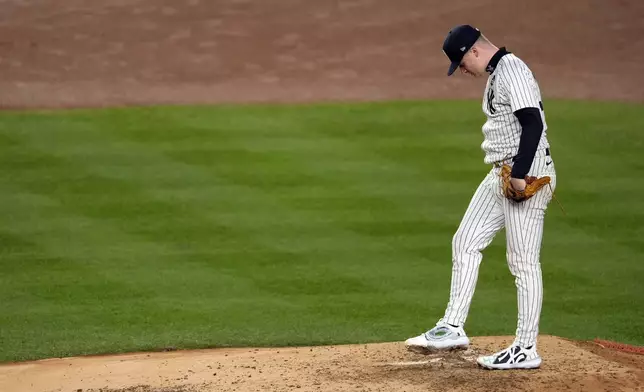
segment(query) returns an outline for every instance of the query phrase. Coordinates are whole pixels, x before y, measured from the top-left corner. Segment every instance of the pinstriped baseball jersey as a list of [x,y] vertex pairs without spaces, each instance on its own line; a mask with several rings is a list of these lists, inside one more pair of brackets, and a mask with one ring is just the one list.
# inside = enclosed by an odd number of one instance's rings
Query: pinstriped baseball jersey
[[489,77],[484,94],[482,109],[488,119],[482,128],[484,139],[481,147],[485,153],[484,162],[488,164],[514,157],[518,152],[522,128],[514,112],[522,108],[533,107],[540,109],[543,123],[543,132],[537,150],[549,148],[546,132],[547,128],[540,90],[537,82],[528,66],[518,57],[510,53],[502,56],[496,67]]
[[517,287],[518,317],[515,344],[524,347],[532,347],[537,341],[543,296],[543,285],[540,264],[540,254],[546,208],[556,187],[556,173],[554,164],[546,149],[550,147],[545,132],[545,118],[539,87],[527,64],[501,47],[491,59],[486,69],[490,74],[483,98],[483,111],[488,118],[482,129],[485,137],[482,147],[486,154],[485,163],[491,163],[508,159],[517,155],[523,128],[513,112],[525,108],[539,108],[544,127],[531,168],[532,176],[551,176],[550,188],[541,190],[533,198],[517,204],[501,194],[500,167],[494,166],[481,183],[471,200],[452,241],[453,264],[449,303],[442,321],[452,325],[462,326],[466,321],[478,277],[478,272],[483,256],[481,251],[489,246],[495,236],[501,229],[505,228],[507,244],[507,261]]
[[[501,165],[493,165],[474,193],[452,240],[452,276],[449,301],[444,315],[433,329],[424,334],[406,341],[407,346],[434,349],[462,347],[469,343],[463,328],[468,316],[478,278],[483,252],[492,242],[497,233],[505,229],[507,262],[517,289],[518,320],[512,352],[517,353],[528,349],[534,357],[526,358],[496,356],[493,368],[526,368],[539,367],[541,362],[536,349],[543,298],[543,280],[540,261],[545,215],[557,183],[555,166],[549,151],[543,106],[539,86],[527,64],[501,46],[489,59],[485,71],[490,74],[484,94],[482,109],[488,119],[483,127],[484,139],[482,146],[487,164],[518,158],[512,166],[522,172],[528,168],[523,166],[531,163],[530,174],[536,177],[551,177],[549,187],[540,189],[532,198],[519,202],[509,199],[502,192]],[[463,63],[464,56],[478,41],[481,35],[479,30],[469,25],[460,25],[450,31],[443,45],[443,50],[451,61],[448,76],[460,67],[476,75],[480,74],[478,69],[468,69],[472,64]],[[447,330],[448,334],[437,337],[432,331]],[[490,50],[477,51],[487,58]],[[534,109],[525,108],[536,108],[541,116],[541,125]],[[517,157],[521,143],[523,157]],[[491,48],[482,42],[481,47]],[[515,114],[522,118],[521,123]]]

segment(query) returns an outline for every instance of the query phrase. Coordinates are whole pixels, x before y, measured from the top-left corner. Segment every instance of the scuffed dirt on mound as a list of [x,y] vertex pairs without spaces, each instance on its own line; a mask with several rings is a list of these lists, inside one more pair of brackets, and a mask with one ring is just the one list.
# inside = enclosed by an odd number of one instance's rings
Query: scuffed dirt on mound
[[[117,390],[113,389],[106,388],[86,390],[85,392],[198,392],[204,389],[205,386],[185,386],[169,387],[155,388],[148,385],[141,385]],[[75,392],[84,392],[78,390]]]
[[131,354],[114,356],[55,359],[0,366],[0,390],[28,392],[110,392],[301,391],[320,392],[343,391],[406,391],[410,392],[457,391],[576,391],[641,391],[644,384],[644,355],[617,353],[586,343],[577,343],[550,336],[541,336],[539,346],[544,362],[540,370],[490,371],[479,368],[475,361],[478,355],[502,349],[513,340],[509,337],[477,337],[468,350],[442,354],[422,355],[406,351],[402,343],[263,349],[222,349]]

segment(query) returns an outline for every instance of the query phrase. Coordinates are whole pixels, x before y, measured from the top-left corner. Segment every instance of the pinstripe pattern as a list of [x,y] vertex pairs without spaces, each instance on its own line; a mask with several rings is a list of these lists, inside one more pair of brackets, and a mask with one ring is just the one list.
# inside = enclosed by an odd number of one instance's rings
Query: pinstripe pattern
[[[494,167],[482,181],[473,196],[452,241],[452,279],[449,300],[445,314],[441,321],[454,325],[463,326],[466,320],[474,293],[483,251],[501,229],[506,228],[507,251],[506,255],[509,268],[514,277],[517,289],[518,317],[515,343],[524,347],[536,344],[543,296],[542,273],[540,263],[540,252],[543,233],[545,213],[556,185],[556,174],[552,158],[545,153],[549,146],[546,135],[545,115],[541,109],[544,130],[528,176],[551,176],[551,187],[545,187],[527,202],[517,203],[503,197],[501,190],[500,168]],[[513,111],[528,107],[542,108],[539,87],[528,67],[514,55],[508,54],[501,58],[496,68],[489,77],[484,96],[482,108],[488,119],[483,127],[484,139],[482,147],[486,154],[484,159],[487,164],[502,161],[512,164],[511,159],[518,151],[522,129]]]
[[[488,118],[482,129],[485,138],[481,146],[486,155],[484,161],[488,164],[511,157],[515,156],[518,151],[521,132],[521,126],[514,113],[518,109],[529,107],[540,108],[542,103],[540,89],[532,73],[525,63],[513,54],[509,54],[502,57],[494,71],[488,79],[481,108]],[[542,119],[544,126],[543,133],[537,149],[544,149],[549,147],[547,139],[547,126],[545,116],[542,111]]]
[[478,271],[482,258],[481,251],[490,244],[497,232],[505,226],[502,204],[493,171],[491,171],[478,187],[453,238],[452,245],[452,277],[450,299],[443,321],[453,325],[464,325],[474,292],[478,275]]
[[[506,228],[507,252],[507,260],[510,271],[515,277],[519,315],[516,334],[518,343],[524,347],[536,343],[543,294],[541,268],[539,260],[545,213],[553,194],[549,187],[544,188],[528,201],[521,203],[512,202],[501,195],[500,168],[493,168],[480,184],[473,196],[452,241],[452,279],[449,300],[443,321],[453,325],[464,325],[467,317],[477,281],[479,268],[482,260],[482,251],[490,244],[497,233],[502,229]],[[552,190],[556,189],[556,175],[554,164],[549,156],[542,154],[534,159],[530,174],[541,177],[547,175],[551,177]]]
[[[503,205],[506,227],[507,253],[507,260],[509,268],[515,279],[517,290],[518,312],[518,321],[516,333],[517,344],[526,347],[536,343],[543,296],[543,288],[540,261],[540,253],[544,224],[545,212],[552,197],[551,187],[546,187],[525,203],[516,203],[504,198]],[[553,163],[547,166],[546,163],[551,161],[550,157],[535,157],[532,170],[536,175],[541,176],[547,175],[551,177],[551,185],[553,191],[556,187],[556,175]]]

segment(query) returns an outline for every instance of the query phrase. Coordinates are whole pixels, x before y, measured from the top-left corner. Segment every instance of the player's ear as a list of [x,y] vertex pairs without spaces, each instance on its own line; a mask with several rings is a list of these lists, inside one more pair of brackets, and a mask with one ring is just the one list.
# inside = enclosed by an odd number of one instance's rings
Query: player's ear
[[479,52],[477,47],[475,46],[474,45],[471,49],[472,54],[477,58],[479,57]]

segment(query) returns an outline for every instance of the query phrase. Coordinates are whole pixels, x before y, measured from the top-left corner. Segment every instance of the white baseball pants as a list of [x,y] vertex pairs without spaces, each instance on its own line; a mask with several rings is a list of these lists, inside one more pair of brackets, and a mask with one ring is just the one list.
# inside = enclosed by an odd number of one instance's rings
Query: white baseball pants
[[536,344],[543,297],[543,289],[540,256],[545,213],[556,185],[556,175],[553,160],[542,150],[537,152],[528,176],[551,176],[550,188],[547,184],[529,200],[519,203],[509,200],[502,195],[501,187],[500,168],[494,167],[483,180],[476,191],[453,238],[452,247],[453,268],[449,302],[443,320],[450,324],[462,326],[466,320],[477,282],[479,267],[482,260],[482,251],[491,243],[497,232],[505,227],[507,243],[507,263],[516,283],[518,306],[518,320],[515,343],[525,347]]

